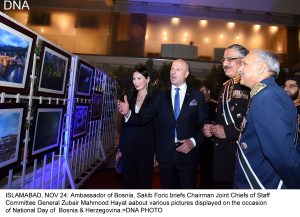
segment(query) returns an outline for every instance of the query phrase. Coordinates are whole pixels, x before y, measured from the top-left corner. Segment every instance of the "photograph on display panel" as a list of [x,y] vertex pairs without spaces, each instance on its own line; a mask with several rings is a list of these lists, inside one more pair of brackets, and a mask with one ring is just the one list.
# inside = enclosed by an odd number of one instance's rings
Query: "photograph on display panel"
[[53,150],[59,146],[60,142],[60,138],[62,129],[63,121],[64,110],[64,106],[60,105],[38,105],[35,114],[33,122],[33,129],[34,129],[32,137],[32,143],[30,148],[32,156],[37,155],[45,154]]
[[41,58],[40,62],[39,77],[38,87],[36,93],[38,95],[50,96],[57,97],[63,97],[65,94],[66,86],[68,81],[71,58],[70,55],[54,46],[48,43],[43,41],[41,51]]
[[75,107],[73,122],[73,126],[72,137],[74,139],[76,139],[85,135],[87,131],[88,118],[89,114],[89,106],[85,104],[77,104]]
[[26,104],[20,104],[0,103],[0,171],[11,166],[20,161],[20,150],[21,152],[24,137],[25,125],[25,110]]
[[0,91],[7,92],[14,92],[27,93],[29,92],[28,83],[28,78],[31,73],[32,62],[35,45],[37,36],[33,33],[19,25],[0,15],[0,77]]
[[103,98],[103,93],[99,92],[94,92],[92,102],[92,117],[93,121],[95,119],[100,119],[101,117],[103,102],[102,104]]
[[93,80],[94,67],[87,63],[81,60],[78,61],[77,73],[76,73],[78,77],[77,78],[77,84],[76,95],[79,97],[90,98],[91,96]]
[[94,86],[94,91],[103,92],[102,85],[102,80],[104,73],[103,71],[98,70],[97,79]]

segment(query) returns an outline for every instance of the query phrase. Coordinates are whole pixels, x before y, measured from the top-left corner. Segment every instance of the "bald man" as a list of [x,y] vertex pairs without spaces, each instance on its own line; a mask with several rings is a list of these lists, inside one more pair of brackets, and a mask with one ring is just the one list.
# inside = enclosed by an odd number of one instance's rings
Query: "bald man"
[[119,112],[127,118],[129,124],[142,125],[156,117],[156,156],[159,163],[161,182],[162,188],[169,189],[190,189],[196,187],[196,176],[197,172],[198,148],[203,143],[202,131],[202,127],[208,118],[208,112],[204,97],[202,93],[186,84],[186,80],[189,74],[189,66],[187,62],[181,59],[173,60],[170,72],[170,77],[171,87],[157,95],[153,100],[152,105],[148,107],[146,112],[137,114],[129,110],[128,105],[127,98],[124,96],[124,102],[118,101],[118,106]]

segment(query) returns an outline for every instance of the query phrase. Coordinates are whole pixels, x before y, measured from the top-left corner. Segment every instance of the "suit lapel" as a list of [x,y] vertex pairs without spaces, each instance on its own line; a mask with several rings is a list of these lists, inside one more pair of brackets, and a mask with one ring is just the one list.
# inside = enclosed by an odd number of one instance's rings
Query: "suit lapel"
[[188,85],[187,88],[183,103],[179,114],[178,119],[180,118],[182,113],[183,113],[185,112],[181,112],[188,106],[189,99],[191,95],[191,89]]
[[136,97],[135,97],[129,101],[130,106],[129,104],[129,106],[131,110],[135,112],[135,109]]
[[167,108],[165,109],[167,109],[172,113],[173,113],[174,120],[175,118],[176,120],[173,107],[172,102],[171,88],[167,90],[166,93]]

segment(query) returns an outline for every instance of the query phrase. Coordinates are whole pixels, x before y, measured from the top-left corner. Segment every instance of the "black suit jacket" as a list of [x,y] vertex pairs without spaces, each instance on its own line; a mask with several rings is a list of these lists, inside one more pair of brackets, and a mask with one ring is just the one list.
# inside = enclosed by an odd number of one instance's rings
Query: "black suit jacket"
[[[143,114],[132,114],[128,120],[128,124],[137,124],[142,125],[150,121],[155,117],[157,118],[156,139],[156,155],[159,162],[168,163],[170,160],[175,148],[174,146],[175,136],[175,126],[176,128],[178,140],[187,139],[193,137],[196,142],[196,146],[199,146],[203,142],[202,129],[203,124],[208,120],[208,112],[204,97],[199,91],[187,86],[186,94],[177,120],[176,121],[172,105],[171,92],[171,88],[156,95]],[[197,156],[196,147],[192,151],[185,155],[186,158],[190,157],[197,160]]]
[[[154,154],[155,145],[154,128],[154,121],[150,121],[149,123],[143,125],[137,126],[131,125],[125,122],[123,117],[122,124],[123,128],[121,132],[120,138],[119,147],[122,153],[129,154],[138,154],[136,155],[145,154]],[[144,101],[139,111],[139,114],[142,114],[146,109],[149,105],[151,99],[148,95]],[[130,101],[130,108],[133,113],[135,113],[135,107],[136,97]]]

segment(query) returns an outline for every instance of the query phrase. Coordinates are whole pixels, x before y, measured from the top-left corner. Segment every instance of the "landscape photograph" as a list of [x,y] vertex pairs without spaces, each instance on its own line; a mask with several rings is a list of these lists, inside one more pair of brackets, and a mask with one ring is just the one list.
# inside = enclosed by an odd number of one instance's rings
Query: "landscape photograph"
[[77,95],[79,95],[89,97],[91,93],[91,89],[92,79],[94,68],[93,68],[86,64],[81,61],[80,60],[79,67],[79,71],[78,76],[79,74],[77,85]]
[[44,49],[42,61],[41,72],[39,82],[39,86],[38,91],[51,93],[58,94],[63,94],[65,89],[69,58],[47,47],[44,48]]
[[85,135],[87,129],[88,113],[88,105],[76,105],[75,109],[73,127],[73,139],[76,138],[80,137],[84,135]]
[[23,108],[14,108],[10,109],[0,109],[0,168],[1,168],[17,161],[18,159],[18,155],[20,147],[20,141],[22,126],[23,112]]
[[38,154],[43,152],[43,153],[56,147],[59,146],[59,140],[60,136],[62,119],[63,115],[63,108],[39,108],[37,112],[37,115],[35,125],[34,137],[33,142],[32,155]]
[[1,23],[0,24],[0,39],[1,37],[0,44],[0,86],[4,86],[20,88],[24,88],[26,80],[32,44],[33,39],[30,37],[7,26]]
[[103,94],[99,92],[95,92],[93,96],[92,111],[92,118],[95,119],[99,119],[101,117],[102,109]]

